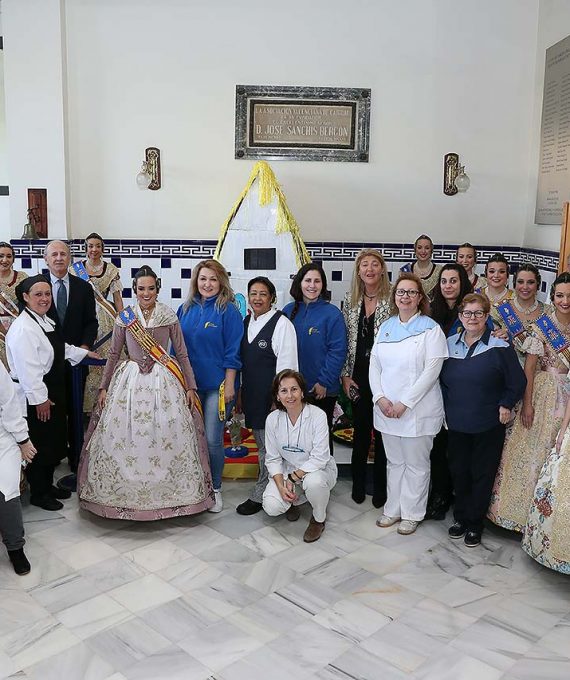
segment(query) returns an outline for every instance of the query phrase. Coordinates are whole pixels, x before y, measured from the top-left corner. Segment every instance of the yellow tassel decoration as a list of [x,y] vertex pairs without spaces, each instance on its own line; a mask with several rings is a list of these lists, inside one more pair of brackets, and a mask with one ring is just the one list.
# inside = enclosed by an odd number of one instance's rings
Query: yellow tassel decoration
[[228,217],[222,227],[214,256],[218,261],[222,247],[230,225],[248,192],[257,178],[259,185],[259,204],[263,206],[268,205],[277,197],[277,216],[275,234],[291,233],[298,267],[311,261],[310,257],[301,236],[299,226],[287,205],[285,197],[269,164],[265,161],[258,161],[254,166],[244,189],[233,206]]

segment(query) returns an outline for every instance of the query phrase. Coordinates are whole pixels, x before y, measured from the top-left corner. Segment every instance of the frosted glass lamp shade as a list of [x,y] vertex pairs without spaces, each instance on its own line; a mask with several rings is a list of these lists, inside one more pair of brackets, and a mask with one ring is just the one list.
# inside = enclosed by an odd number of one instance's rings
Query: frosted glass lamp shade
[[145,171],[141,171],[136,175],[136,180],[137,186],[141,189],[148,189],[149,186],[152,180],[151,176]]
[[455,180],[455,185],[458,191],[462,193],[466,192],[470,186],[470,180],[469,176],[465,173],[463,168],[461,168],[460,171]]

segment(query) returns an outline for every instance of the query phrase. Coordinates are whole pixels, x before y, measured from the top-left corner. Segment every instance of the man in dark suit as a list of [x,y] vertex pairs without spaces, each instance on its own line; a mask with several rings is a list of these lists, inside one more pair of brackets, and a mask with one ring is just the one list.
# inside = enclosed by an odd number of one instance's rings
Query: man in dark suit
[[[45,247],[44,258],[49,269],[52,286],[52,304],[47,314],[56,322],[56,328],[66,343],[90,349],[95,341],[98,329],[94,291],[90,284],[75,276],[70,276],[68,271],[71,260],[71,253],[68,245],[62,241],[56,240],[51,242]],[[66,401],[68,420],[68,431],[69,461],[73,474],[59,480],[58,486],[62,491],[62,498],[68,497],[67,493],[76,489],[76,472],[79,454],[75,446],[73,410],[71,386],[71,367],[66,363]]]

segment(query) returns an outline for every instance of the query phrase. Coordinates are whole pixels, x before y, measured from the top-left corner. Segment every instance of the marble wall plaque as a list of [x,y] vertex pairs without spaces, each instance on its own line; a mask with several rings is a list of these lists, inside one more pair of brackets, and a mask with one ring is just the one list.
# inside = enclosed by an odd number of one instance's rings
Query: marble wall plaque
[[370,102],[371,89],[259,86],[237,85],[236,90],[235,157],[239,159],[292,160],[314,160],[368,162]]
[[535,224],[561,224],[562,218],[563,203],[570,200],[570,35],[546,50],[545,74],[542,112],[540,153],[535,220]]

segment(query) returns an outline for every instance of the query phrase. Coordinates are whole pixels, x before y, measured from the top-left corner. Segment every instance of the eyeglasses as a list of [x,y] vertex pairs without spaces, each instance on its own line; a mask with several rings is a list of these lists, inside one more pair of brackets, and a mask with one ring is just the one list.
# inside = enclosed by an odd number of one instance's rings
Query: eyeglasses
[[411,298],[414,298],[420,295],[419,291],[415,290],[397,289],[396,288],[395,295],[398,297],[402,297],[407,296]]
[[485,315],[486,313],[482,310],[477,310],[473,311],[469,310],[466,310],[461,312],[461,316],[465,318],[465,319],[469,319],[473,317],[477,319],[482,319]]

